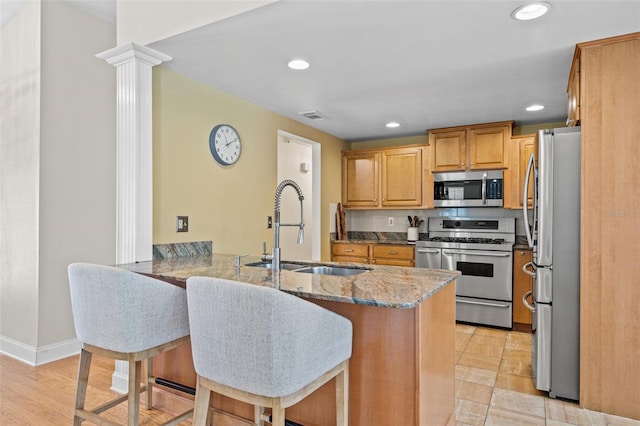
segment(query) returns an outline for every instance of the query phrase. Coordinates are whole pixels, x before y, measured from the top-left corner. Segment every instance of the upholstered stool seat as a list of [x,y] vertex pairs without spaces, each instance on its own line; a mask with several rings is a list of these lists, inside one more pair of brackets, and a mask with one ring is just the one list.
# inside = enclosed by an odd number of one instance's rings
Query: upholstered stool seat
[[[82,263],[73,263],[68,269],[73,315],[77,337],[82,344],[79,366],[74,417],[74,425],[80,425],[84,420],[103,425],[117,424],[98,414],[128,400],[128,425],[139,425],[139,393],[146,391],[146,409],[152,409],[152,386],[156,385],[152,372],[152,357],[189,341],[189,329],[185,289],[149,277],[112,267]],[[117,360],[127,361],[129,367],[128,394],[108,402],[92,410],[85,409],[85,400],[92,354]],[[164,424],[176,424],[190,417],[192,409]],[[147,370],[144,387],[140,387],[142,360],[147,360]]]
[[352,325],[349,320],[312,303],[272,288],[220,279],[201,277],[192,277],[187,280],[187,294],[193,358],[197,379],[196,399],[193,425],[202,425],[206,422],[211,391],[255,406],[255,424],[263,424],[262,407],[272,408],[272,424],[278,426],[285,425],[284,414],[286,408],[302,400],[332,378],[336,377],[336,425],[348,425],[348,364],[352,349]]

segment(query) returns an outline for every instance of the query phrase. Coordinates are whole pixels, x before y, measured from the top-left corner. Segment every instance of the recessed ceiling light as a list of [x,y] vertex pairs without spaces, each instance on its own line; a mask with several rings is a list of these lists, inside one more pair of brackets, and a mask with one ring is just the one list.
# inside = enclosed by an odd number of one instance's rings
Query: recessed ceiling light
[[393,122],[390,122],[386,123],[386,127],[389,128],[396,128],[400,126],[400,123],[392,121]]
[[512,12],[512,18],[522,21],[526,21],[536,19],[542,16],[548,12],[551,8],[550,4],[546,2],[533,2],[521,6],[516,9]]
[[288,67],[295,70],[304,70],[310,67],[310,63],[302,59],[295,59],[288,62]]
[[537,105],[532,105],[525,108],[527,112],[528,111],[531,112],[535,111],[539,111],[545,108],[544,107],[543,105],[539,105],[535,104]]

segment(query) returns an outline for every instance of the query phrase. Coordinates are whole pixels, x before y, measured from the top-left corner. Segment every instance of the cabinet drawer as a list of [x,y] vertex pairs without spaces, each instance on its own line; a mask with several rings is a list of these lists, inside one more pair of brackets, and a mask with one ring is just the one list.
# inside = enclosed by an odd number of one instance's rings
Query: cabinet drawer
[[407,260],[414,261],[414,246],[402,246],[388,245],[378,244],[373,246],[372,253],[372,258],[379,258],[392,259]]
[[410,267],[414,267],[415,265],[413,260],[403,259],[376,258],[373,258],[371,263],[377,265],[397,266]]
[[369,244],[352,244],[334,243],[332,246],[332,256],[349,256],[369,258]]
[[366,257],[349,256],[333,255],[331,259],[334,262],[342,262],[359,263],[368,264],[370,260]]

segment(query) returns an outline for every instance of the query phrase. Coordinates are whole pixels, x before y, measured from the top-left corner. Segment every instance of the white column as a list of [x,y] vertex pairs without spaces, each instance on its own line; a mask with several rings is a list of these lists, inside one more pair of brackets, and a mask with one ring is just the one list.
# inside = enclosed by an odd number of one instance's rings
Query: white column
[[117,186],[116,260],[118,264],[139,261],[147,261],[152,259],[152,92],[152,67],[173,58],[154,50],[131,42],[95,55],[117,68]]
[[[116,190],[116,263],[120,264],[152,260],[153,191],[152,176],[152,67],[173,58],[152,49],[132,43],[128,43],[95,55],[117,68],[117,134],[116,149],[117,153]],[[116,366],[112,378],[112,390],[122,393],[127,393],[128,375],[128,363],[123,361],[116,361]]]

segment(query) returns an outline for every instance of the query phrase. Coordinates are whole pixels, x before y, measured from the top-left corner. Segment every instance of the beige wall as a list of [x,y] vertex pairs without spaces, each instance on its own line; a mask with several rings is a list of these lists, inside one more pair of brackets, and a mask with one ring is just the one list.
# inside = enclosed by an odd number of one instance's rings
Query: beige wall
[[69,6],[66,2],[30,2],[2,28],[2,71],[0,177],[1,205],[0,212],[0,350],[30,363],[38,364],[69,355],[77,350],[70,306],[66,267],[75,260],[109,264],[115,261],[115,68],[94,57],[96,53],[113,47],[115,40],[115,26]]
[[33,347],[37,346],[38,248],[38,202],[40,110],[40,26],[41,14],[39,2],[29,2],[8,22],[2,26],[0,36],[0,49],[2,56],[0,63],[0,224],[0,337],[9,338]]
[[[321,255],[323,260],[330,260],[329,228],[330,224],[329,203],[339,203],[341,195],[341,151],[348,148],[347,142],[173,72],[161,67],[154,68],[153,81],[154,197],[153,238],[155,244],[177,242],[212,240],[214,252],[235,254],[246,253],[256,255],[262,253],[262,241],[266,241],[269,248],[273,246],[273,229],[266,229],[266,216],[273,215],[275,190],[277,185],[277,131],[282,130],[321,143],[322,176],[321,181]],[[223,123],[235,126],[243,141],[242,156],[234,166],[224,167],[217,164],[209,152],[209,133],[214,126]],[[177,215],[189,215],[189,233],[175,233],[175,223]]]

